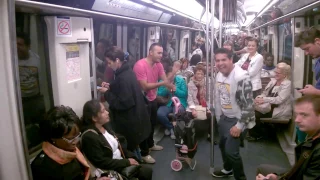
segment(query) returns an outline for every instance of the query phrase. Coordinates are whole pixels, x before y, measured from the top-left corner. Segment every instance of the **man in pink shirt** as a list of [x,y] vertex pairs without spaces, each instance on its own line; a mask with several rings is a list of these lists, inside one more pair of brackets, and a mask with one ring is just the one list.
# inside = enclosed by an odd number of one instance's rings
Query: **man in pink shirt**
[[[154,144],[153,136],[154,132],[154,127],[156,123],[157,115],[157,101],[156,103],[157,88],[161,86],[165,86],[169,89],[175,89],[174,85],[170,84],[165,74],[164,69],[160,61],[163,54],[163,49],[160,43],[153,43],[149,49],[149,53],[147,57],[138,61],[135,65],[133,69],[140,84],[140,85],[148,100],[148,104],[150,119],[152,126],[152,130],[149,138],[140,144],[141,154],[142,158],[144,162],[153,164],[155,161],[149,154],[149,149],[151,150],[158,151],[163,149],[163,147]],[[164,81],[159,82],[160,79]]]

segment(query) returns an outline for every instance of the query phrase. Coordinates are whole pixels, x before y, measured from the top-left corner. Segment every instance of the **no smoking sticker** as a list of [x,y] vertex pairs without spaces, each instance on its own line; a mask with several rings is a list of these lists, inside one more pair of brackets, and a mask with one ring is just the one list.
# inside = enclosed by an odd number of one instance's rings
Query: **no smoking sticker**
[[71,21],[70,17],[56,17],[56,27],[55,25],[56,31],[56,36],[59,37],[72,37],[72,28]]

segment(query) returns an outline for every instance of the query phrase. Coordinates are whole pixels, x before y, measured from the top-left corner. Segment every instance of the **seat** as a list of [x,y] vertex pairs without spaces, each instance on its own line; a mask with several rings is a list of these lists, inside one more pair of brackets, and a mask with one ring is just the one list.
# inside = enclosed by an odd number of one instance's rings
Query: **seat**
[[260,121],[264,123],[268,123],[279,124],[288,124],[290,121],[290,119],[285,119],[271,118],[261,118]]

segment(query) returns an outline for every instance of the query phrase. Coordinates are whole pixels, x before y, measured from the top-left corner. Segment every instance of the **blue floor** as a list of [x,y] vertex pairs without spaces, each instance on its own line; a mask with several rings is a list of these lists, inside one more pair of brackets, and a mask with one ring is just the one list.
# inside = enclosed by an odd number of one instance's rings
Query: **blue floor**
[[[158,144],[164,147],[164,150],[156,152],[152,152],[151,155],[156,159],[156,164],[152,165],[153,169],[153,180],[183,180],[188,179],[193,180],[197,179],[201,180],[212,179],[222,179],[220,178],[214,178],[209,174],[210,162],[210,143],[206,139],[206,132],[205,128],[200,127],[209,127],[204,125],[204,124],[197,128],[198,136],[198,151],[195,157],[197,161],[197,165],[194,171],[190,170],[186,165],[180,172],[176,172],[171,169],[170,164],[175,157],[174,141],[169,138],[168,136],[163,138]],[[241,155],[243,159],[244,166],[246,175],[248,180],[252,180],[255,179],[255,175],[256,169],[259,164],[275,164],[284,167],[290,167],[289,162],[284,152],[282,151],[278,142],[274,136],[271,136],[270,138],[256,142],[245,142],[245,147],[241,149]],[[214,164],[216,168],[220,168],[222,164],[222,160],[219,148],[217,145],[213,147],[215,152],[214,157]]]

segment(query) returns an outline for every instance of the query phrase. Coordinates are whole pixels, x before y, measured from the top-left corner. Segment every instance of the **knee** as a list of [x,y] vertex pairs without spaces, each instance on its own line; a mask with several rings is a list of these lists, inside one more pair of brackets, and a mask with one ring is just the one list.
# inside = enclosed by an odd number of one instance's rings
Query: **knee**
[[234,149],[230,148],[226,148],[225,152],[228,157],[233,160],[237,160],[237,159],[241,158],[240,155],[240,154],[239,150]]
[[145,166],[143,166],[140,168],[139,177],[138,176],[139,180],[152,180],[152,175],[153,171],[152,168]]
[[166,118],[167,114],[160,109],[162,108],[159,108],[157,112],[157,117]]

